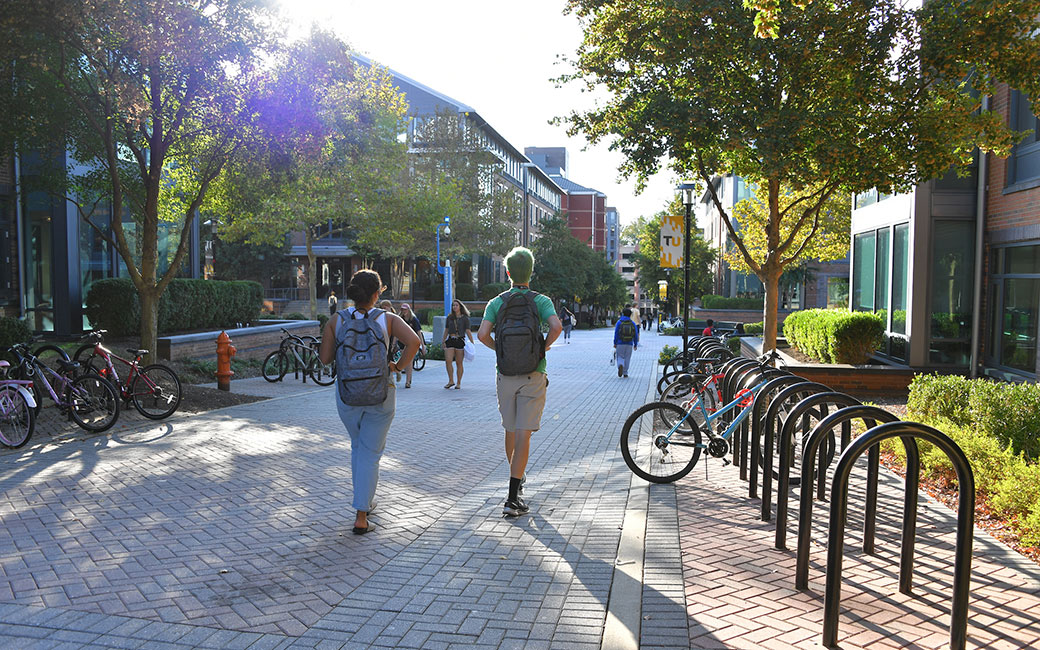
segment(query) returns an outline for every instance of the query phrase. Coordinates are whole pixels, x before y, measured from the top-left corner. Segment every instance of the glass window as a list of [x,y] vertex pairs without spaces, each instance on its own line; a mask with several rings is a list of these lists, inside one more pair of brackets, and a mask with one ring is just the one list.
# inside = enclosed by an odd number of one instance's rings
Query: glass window
[[909,258],[909,224],[899,224],[894,227],[892,254],[892,272],[893,276],[891,305],[892,313],[891,331],[900,334],[906,334],[906,316],[908,292]]
[[849,294],[849,280],[845,277],[831,277],[827,279],[827,306],[830,309],[843,308],[848,308]]
[[1005,262],[1005,272],[1009,274],[1033,274],[1040,273],[1040,246],[1032,245],[1034,246],[1021,246],[1009,247],[1005,249],[999,249],[1004,253],[1003,257]]
[[1012,106],[1010,123],[1013,129],[1020,131],[1033,131],[1013,148],[1008,168],[1007,180],[1008,184],[1020,183],[1040,178],[1040,120],[1032,112],[1030,103],[1027,96],[1017,91],[1013,91],[1011,99]]
[[932,271],[931,335],[933,339],[947,339],[966,338],[970,336],[973,289],[972,285],[974,226],[972,221],[937,220],[934,225]]
[[[889,277],[890,261],[889,255],[890,251],[890,240],[891,234],[889,228],[877,230],[876,239],[875,272],[875,286],[876,296],[874,304],[876,309],[883,310],[888,308]],[[887,330],[887,317],[886,324]]]
[[30,192],[25,199],[24,270],[25,303],[28,314],[29,325],[37,331],[53,331],[53,261],[51,212],[54,207],[49,196],[42,192]]
[[854,240],[853,299],[853,309],[860,311],[872,311],[874,307],[875,286],[874,282],[875,264],[875,241],[876,237],[874,232],[856,234]]
[[1033,373],[1036,367],[1037,316],[1040,311],[1040,278],[1009,278],[1004,280],[1000,358],[1001,365]]

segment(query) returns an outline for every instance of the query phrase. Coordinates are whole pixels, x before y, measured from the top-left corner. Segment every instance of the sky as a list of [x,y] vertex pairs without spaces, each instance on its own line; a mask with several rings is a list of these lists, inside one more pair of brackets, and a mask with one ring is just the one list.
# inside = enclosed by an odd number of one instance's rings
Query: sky
[[338,35],[358,52],[445,95],[472,107],[520,151],[529,146],[566,146],[569,154],[568,179],[607,194],[607,203],[617,208],[623,223],[658,212],[674,196],[675,176],[665,171],[652,178],[643,193],[636,195],[634,180],[621,180],[618,169],[624,158],[603,144],[590,147],[584,137],[567,137],[565,126],[548,124],[554,117],[567,115],[572,109],[592,107],[594,98],[573,82],[560,89],[552,79],[569,69],[562,57],[573,58],[583,34],[578,19],[564,14],[565,0],[527,0],[523,3],[481,0],[385,0],[381,2],[350,0],[281,0],[290,35],[303,36],[314,22]]

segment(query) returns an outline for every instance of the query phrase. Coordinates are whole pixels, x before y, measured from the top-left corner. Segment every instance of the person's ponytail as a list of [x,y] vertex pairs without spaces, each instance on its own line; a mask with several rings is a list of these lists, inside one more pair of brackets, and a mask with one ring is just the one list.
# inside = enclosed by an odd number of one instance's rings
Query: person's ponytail
[[351,279],[349,284],[346,289],[346,294],[356,305],[366,305],[381,293],[383,286],[381,278],[377,272],[369,269],[364,269],[356,272]]

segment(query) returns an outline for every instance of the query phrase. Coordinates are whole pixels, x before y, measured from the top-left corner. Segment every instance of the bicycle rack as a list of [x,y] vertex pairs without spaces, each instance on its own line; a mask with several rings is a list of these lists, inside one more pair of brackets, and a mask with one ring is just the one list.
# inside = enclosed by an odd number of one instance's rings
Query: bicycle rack
[[798,384],[808,382],[804,378],[793,375],[787,371],[777,370],[785,374],[767,382],[756,396],[749,419],[751,420],[750,447],[750,457],[748,461],[750,472],[748,479],[749,483],[749,498],[757,498],[759,460],[761,456],[761,437],[764,420],[762,412],[768,404],[772,404],[772,398],[767,397],[770,393],[789,385]]
[[[735,466],[740,468],[740,480],[747,480],[748,476],[746,459],[748,451],[748,432],[750,427],[749,418],[745,419],[734,433],[732,443],[732,462]],[[762,381],[767,381],[770,377],[790,374],[785,371],[761,365],[758,368],[753,368],[746,372],[741,371],[734,387],[734,396],[742,390],[747,389],[749,390]]]
[[728,364],[722,372],[725,374],[721,388],[722,400],[722,404],[728,404],[733,398],[733,382],[735,378],[742,370],[754,368],[759,366],[758,362],[748,359],[741,358],[730,364]]
[[[844,393],[829,391],[808,396],[797,403],[788,414],[779,434],[780,443],[779,470],[777,493],[775,539],[774,546],[779,550],[786,550],[787,515],[790,492],[790,477],[792,460],[789,456],[793,448],[793,436],[799,418],[807,418],[815,407],[820,422],[827,417],[827,405],[836,405],[846,407],[860,405],[860,401]],[[817,498],[823,500],[825,495],[826,466],[824,456],[819,455]],[[801,477],[812,474],[813,469],[806,458],[803,448],[800,483],[804,491],[805,484]],[[841,444],[843,450],[847,447],[851,438],[851,425],[846,421],[842,426]],[[805,442],[811,434],[806,423],[803,419],[802,429],[807,435]],[[811,482],[808,489],[811,498]]]
[[[817,425],[806,441],[803,456],[809,473],[803,474],[800,501],[795,585],[798,590],[807,589],[813,502],[811,497],[812,461],[824,437],[839,424],[846,425],[857,419],[862,419],[869,429],[875,427],[878,423],[899,422],[897,416],[878,407],[859,405],[844,408],[828,416]],[[916,513],[918,498],[920,456],[915,438],[905,436],[902,440],[906,453],[907,470],[905,482],[900,572],[899,584],[901,593],[909,593],[916,526]],[[878,445],[869,447],[866,503],[864,512],[863,551],[869,554],[874,554],[874,546],[879,460]]]
[[[961,448],[944,433],[926,425],[902,421],[883,424],[871,429],[854,441],[841,455],[832,482],[828,538],[828,552],[824,610],[823,645],[829,648],[837,647],[844,535],[847,512],[848,483],[855,461],[868,449],[885,440],[897,437],[922,438],[944,451],[955,469],[958,483],[958,502],[953,591],[950,613],[950,650],[961,650],[965,649],[973,535],[975,491],[973,471]],[[901,593],[909,593],[913,562],[901,556],[901,572],[904,564],[909,565],[905,585],[901,573],[900,588]]]
[[[802,382],[782,389],[772,400],[767,411],[765,420],[766,424],[761,448],[762,452],[760,457],[763,470],[762,474],[761,521],[767,521],[771,520],[772,492],[772,472],[773,450],[775,446],[775,423],[781,405],[792,396],[802,394],[808,395],[813,393],[830,392],[830,387],[814,382]],[[808,413],[805,424],[808,429]]]

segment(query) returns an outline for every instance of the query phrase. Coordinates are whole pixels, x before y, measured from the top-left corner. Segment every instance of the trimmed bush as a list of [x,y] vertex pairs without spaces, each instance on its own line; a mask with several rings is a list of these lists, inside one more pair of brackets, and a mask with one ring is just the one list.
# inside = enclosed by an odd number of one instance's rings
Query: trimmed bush
[[438,343],[432,343],[427,345],[426,352],[426,358],[429,360],[436,360],[443,361],[445,357],[444,351],[442,345]]
[[458,283],[455,287],[455,294],[453,298],[464,301],[471,301],[476,299],[476,290],[474,285],[470,283]]
[[326,325],[330,318],[330,317],[324,314],[318,314],[317,319],[319,322],[319,328],[322,332]]
[[[263,288],[259,283],[248,281],[227,281],[184,279],[173,279],[161,297],[158,308],[158,333],[199,329],[219,329],[259,320],[263,299]],[[137,292],[128,278],[109,278],[93,283],[86,299],[86,314],[93,327],[108,330],[113,336],[130,336],[139,333],[140,305]]]
[[422,308],[415,311],[415,313],[419,319],[421,325],[432,325],[434,316],[441,315],[441,309],[429,308]]
[[752,323],[744,324],[744,330],[745,334],[752,335],[761,335],[764,330],[764,322],[758,322],[756,323]]
[[666,363],[679,352],[678,346],[670,345],[664,345],[659,354],[659,364],[662,365]]
[[730,352],[735,355],[739,355],[741,346],[740,339],[739,337],[731,337],[726,340],[726,345]]
[[482,286],[480,290],[481,299],[489,300],[504,292],[510,288],[510,283],[506,282],[507,283],[489,283]]
[[810,309],[793,313],[786,318],[783,325],[783,332],[789,344],[797,348],[803,353],[819,361],[826,363],[863,364],[883,343],[884,323],[878,315],[867,312],[852,312],[845,310]]
[[23,320],[5,317],[0,318],[0,349],[5,349],[17,343],[22,343],[26,342],[31,338],[33,331],[31,327]]
[[760,297],[758,298],[731,298],[710,294],[701,297],[701,303],[703,309],[736,309],[747,310],[754,309],[761,310],[764,306],[764,299]]
[[676,327],[665,327],[662,332],[664,335],[673,336],[681,336],[683,332],[682,328]]
[[308,317],[303,314],[299,312],[293,312],[282,315],[282,320],[308,320]]

